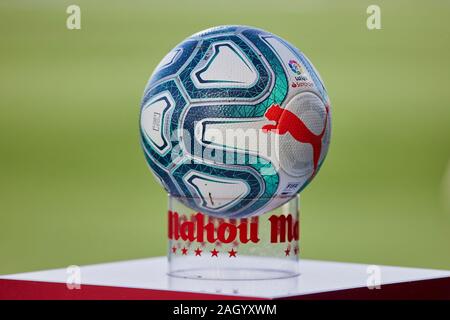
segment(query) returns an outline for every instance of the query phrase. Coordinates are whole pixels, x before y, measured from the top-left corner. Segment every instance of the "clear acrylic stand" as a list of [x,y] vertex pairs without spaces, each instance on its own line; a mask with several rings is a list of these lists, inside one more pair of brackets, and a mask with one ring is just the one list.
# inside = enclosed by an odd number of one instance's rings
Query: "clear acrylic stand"
[[299,243],[299,196],[295,197],[280,207],[257,217],[242,218],[238,219],[218,218],[193,211],[184,205],[183,200],[169,195],[168,228],[169,245],[168,250],[168,274],[174,278],[216,280],[238,280],[287,279],[298,275]]

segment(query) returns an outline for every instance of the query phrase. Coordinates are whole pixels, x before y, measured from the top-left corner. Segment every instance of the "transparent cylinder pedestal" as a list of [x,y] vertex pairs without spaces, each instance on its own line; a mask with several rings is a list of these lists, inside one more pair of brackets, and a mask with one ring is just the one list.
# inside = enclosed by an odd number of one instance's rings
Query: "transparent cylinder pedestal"
[[298,196],[290,200],[280,207],[257,217],[241,218],[232,219],[215,217],[196,212],[183,205],[183,200],[169,195],[168,228],[168,274],[175,279],[200,280],[262,280],[287,279],[295,277],[299,274],[298,266],[299,252],[299,200]]

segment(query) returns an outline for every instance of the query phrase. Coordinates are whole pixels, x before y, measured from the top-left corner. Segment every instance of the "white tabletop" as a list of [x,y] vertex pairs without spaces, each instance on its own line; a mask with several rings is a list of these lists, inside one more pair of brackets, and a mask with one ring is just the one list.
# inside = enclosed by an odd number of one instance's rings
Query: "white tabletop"
[[[170,277],[166,275],[167,261],[164,256],[144,259],[81,266],[79,276],[82,285],[94,285],[176,291],[183,292],[211,293],[216,294],[266,298],[272,298],[294,296],[355,288],[388,284],[437,278],[450,277],[450,271],[386,266],[374,266],[361,264],[307,260],[300,260],[300,276],[286,279],[242,281],[196,280]],[[24,280],[65,283],[74,281],[72,270],[64,268],[41,271],[0,276],[0,279]]]

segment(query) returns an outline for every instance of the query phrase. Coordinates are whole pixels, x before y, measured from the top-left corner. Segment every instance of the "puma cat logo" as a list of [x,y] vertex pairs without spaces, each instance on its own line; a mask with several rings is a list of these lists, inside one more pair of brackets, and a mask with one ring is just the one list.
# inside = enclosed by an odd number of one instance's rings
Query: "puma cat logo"
[[312,132],[297,115],[288,110],[282,108],[278,105],[274,104],[266,111],[265,116],[268,120],[277,122],[273,124],[264,125],[261,129],[265,132],[273,132],[282,135],[290,133],[293,138],[299,142],[311,144],[313,148],[313,158],[314,170],[312,176],[313,177],[316,173],[321,152],[322,146],[322,139],[326,131],[329,113],[329,108],[327,104],[325,107],[326,111],[326,115],[323,128],[321,133],[317,135]]

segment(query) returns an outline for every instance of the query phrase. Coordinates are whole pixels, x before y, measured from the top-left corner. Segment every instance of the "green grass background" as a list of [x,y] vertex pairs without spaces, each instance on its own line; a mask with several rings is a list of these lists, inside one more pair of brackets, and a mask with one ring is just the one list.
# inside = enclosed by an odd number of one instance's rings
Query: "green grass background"
[[[280,35],[304,51],[321,73],[330,95],[333,109],[333,137],[328,157],[319,175],[302,195],[302,256],[306,258],[450,269],[450,29],[448,1],[298,1],[270,1],[256,0],[234,1],[167,0],[161,1],[38,1],[2,0],[0,8],[0,274],[160,255],[164,255],[166,247],[166,196],[147,169],[138,139],[138,111],[143,88],[150,74],[161,58],[177,43],[194,32],[216,25],[241,24],[256,26]],[[82,8],[82,30],[66,30],[66,6],[76,3]],[[382,30],[370,31],[366,28],[366,8],[370,3],[381,6]]]

